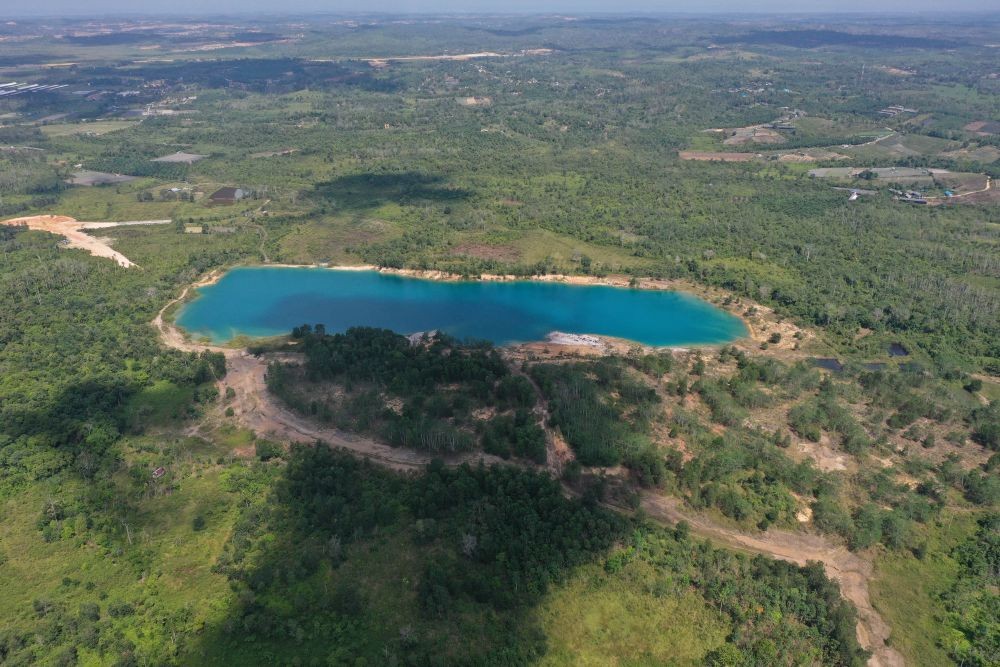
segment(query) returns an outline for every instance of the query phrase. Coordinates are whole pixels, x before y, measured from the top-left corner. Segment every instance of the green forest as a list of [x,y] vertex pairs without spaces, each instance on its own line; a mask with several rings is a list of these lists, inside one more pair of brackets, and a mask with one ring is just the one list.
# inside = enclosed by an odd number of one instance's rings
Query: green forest
[[[671,17],[234,17],[193,22],[152,19],[27,20],[0,24],[0,132],[0,222],[0,266],[0,665],[865,665],[995,665],[1000,659],[997,517],[1000,489],[1000,231],[997,16],[974,21],[874,15],[867,20]],[[614,340],[597,349],[535,342],[509,346],[369,327],[327,331],[321,315],[272,340],[240,337],[220,348],[174,327],[174,316],[199,285],[238,265],[368,266],[429,277],[564,276],[637,288],[684,290],[744,319],[751,333],[733,344],[660,349]],[[66,216],[80,222],[148,223],[78,230],[87,244],[32,216]],[[369,440],[395,454],[384,459],[364,452]],[[112,249],[135,264],[127,269],[100,251]]]

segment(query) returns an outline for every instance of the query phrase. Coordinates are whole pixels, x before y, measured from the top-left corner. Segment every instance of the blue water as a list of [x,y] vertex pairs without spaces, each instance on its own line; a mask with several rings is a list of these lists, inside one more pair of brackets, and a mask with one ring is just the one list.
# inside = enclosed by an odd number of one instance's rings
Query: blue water
[[199,297],[182,308],[176,322],[191,333],[222,343],[240,335],[263,337],[288,333],[294,325],[323,323],[329,333],[343,331],[355,325],[388,328],[402,334],[438,329],[456,337],[489,340],[498,345],[543,340],[550,331],[607,335],[656,346],[726,343],[748,334],[741,320],[697,298],[678,292],[575,285],[533,281],[501,282],[444,282],[403,277],[371,271],[342,271],[317,268],[247,267],[230,270],[216,284],[198,289]]

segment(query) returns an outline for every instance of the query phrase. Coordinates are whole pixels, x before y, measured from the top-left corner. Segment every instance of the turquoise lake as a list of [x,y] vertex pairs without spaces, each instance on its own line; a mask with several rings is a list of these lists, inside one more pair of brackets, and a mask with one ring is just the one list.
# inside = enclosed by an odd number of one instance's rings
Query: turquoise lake
[[299,267],[246,267],[230,270],[215,284],[198,289],[199,297],[182,307],[176,320],[179,327],[220,344],[240,335],[263,337],[288,333],[295,325],[324,323],[328,332],[341,332],[353,326],[381,327],[405,334],[436,329],[456,337],[488,340],[498,345],[543,340],[549,332],[607,335],[654,346],[664,346],[725,343],[748,335],[742,320],[693,296],[679,292],[595,286],[581,286],[535,281],[497,282],[464,281],[446,282],[404,277],[372,271],[349,271]]

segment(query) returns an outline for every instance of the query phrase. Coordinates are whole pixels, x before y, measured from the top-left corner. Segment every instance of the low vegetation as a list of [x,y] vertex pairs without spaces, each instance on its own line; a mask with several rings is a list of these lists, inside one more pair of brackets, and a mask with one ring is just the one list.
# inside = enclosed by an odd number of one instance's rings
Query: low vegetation
[[[564,643],[571,640],[565,617],[578,611],[559,608],[559,599],[575,590],[575,578],[591,571],[578,567],[595,560],[604,564],[600,575],[605,591],[631,591],[636,577],[646,582],[641,597],[671,605],[702,599],[703,611],[688,623],[709,622],[714,629],[707,639],[686,647],[692,661],[772,661],[778,655],[839,665],[861,665],[866,657],[856,644],[853,612],[817,566],[805,568],[729,554],[691,539],[682,528],[673,532],[635,524],[586,502],[564,499],[558,484],[544,476],[511,468],[485,469],[431,467],[425,474],[408,482],[323,447],[294,448],[271,497],[251,500],[244,511],[218,568],[232,580],[238,601],[229,620],[208,635],[214,640],[200,655],[207,663],[219,656],[281,655],[291,645],[298,655],[334,662],[350,657],[376,662],[388,655],[399,661],[421,663],[441,657],[450,663],[529,664],[547,653],[541,629],[550,630],[564,660],[582,657]],[[389,547],[406,551],[405,560],[383,561],[379,554]],[[398,594],[390,595],[378,577],[388,577]],[[291,606],[285,603],[289,590],[298,591]],[[669,632],[672,625],[664,622],[656,632]],[[248,634],[256,639],[251,649],[244,639]],[[331,654],[330,636],[339,638]],[[475,625],[473,641],[465,633]]]

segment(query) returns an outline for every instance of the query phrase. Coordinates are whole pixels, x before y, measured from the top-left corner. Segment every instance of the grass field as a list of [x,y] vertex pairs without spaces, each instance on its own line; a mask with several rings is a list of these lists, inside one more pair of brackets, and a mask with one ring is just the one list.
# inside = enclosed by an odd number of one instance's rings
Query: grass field
[[613,268],[642,265],[642,260],[631,255],[627,250],[584,242],[541,229],[534,229],[526,232],[512,244],[520,251],[523,262],[529,264],[545,260],[550,257],[558,264],[564,266],[574,265],[580,256],[586,255],[598,264]]
[[[255,200],[243,200],[235,205],[210,207],[203,202],[163,201],[138,201],[137,194],[149,190],[155,193],[169,185],[159,185],[150,179],[140,179],[133,182],[116,185],[89,187],[75,187],[66,191],[52,212],[73,217],[85,221],[120,221],[166,219],[171,218],[187,220],[191,219],[197,223],[229,223],[244,219],[243,212],[260,208],[263,202]],[[217,187],[213,184],[202,186],[206,192],[211,192]]]
[[874,605],[893,629],[891,641],[912,666],[933,667],[952,663],[942,646],[947,640],[945,628],[940,620],[945,611],[938,598],[950,585],[957,573],[957,564],[950,556],[950,551],[974,530],[975,524],[969,515],[953,513],[943,517],[934,524],[918,527],[920,538],[927,543],[926,554],[921,560],[906,552],[888,553],[881,556],[876,565],[876,577],[871,590]]
[[[0,609],[9,630],[38,626],[39,604],[74,617],[83,604],[98,604],[106,620],[133,643],[149,652],[169,656],[176,648],[176,638],[214,619],[224,607],[229,594],[226,579],[210,570],[230,532],[234,513],[230,495],[219,488],[219,470],[205,470],[178,480],[172,493],[149,497],[142,501],[138,515],[129,518],[133,541],[144,556],[151,559],[145,569],[135,566],[133,556],[88,540],[82,519],[78,519],[76,528],[64,524],[61,539],[46,541],[35,525],[50,499],[40,486],[3,503],[4,520],[0,526],[0,543],[7,558],[0,586]],[[84,645],[77,648],[80,665],[103,664],[95,651]],[[159,619],[160,631],[153,633],[135,632],[147,622],[143,617]],[[111,605],[127,605],[136,611],[127,615],[108,616]],[[194,516],[203,516],[209,529],[193,530]],[[59,636],[50,632],[38,640],[45,644],[58,644]]]
[[358,263],[358,258],[350,254],[346,249],[369,243],[385,241],[400,236],[399,227],[379,219],[357,216],[339,216],[317,220],[311,224],[297,226],[281,238],[278,251],[281,261],[295,264],[330,263]]
[[883,140],[876,143],[844,149],[844,152],[859,158],[892,161],[909,157],[928,156],[935,156],[948,151],[954,150],[960,147],[961,143],[933,137],[913,134],[900,134]]
[[159,219],[170,218],[178,209],[178,202],[140,202],[135,195],[150,183],[144,179],[131,183],[114,186],[80,187],[72,188],[64,194],[55,213],[66,215],[85,221],[117,221]]
[[856,118],[837,120],[808,116],[797,119],[793,123],[797,129],[796,136],[810,137],[853,136],[869,136],[873,138],[886,134],[884,126],[875,121]]
[[140,423],[157,426],[167,424],[181,419],[185,416],[184,411],[191,402],[193,389],[189,387],[180,387],[166,380],[160,380],[131,397],[128,405],[125,410],[127,420],[134,424]]
[[729,630],[728,619],[706,605],[703,599],[691,593],[676,595],[658,595],[653,592],[660,574],[647,563],[632,563],[617,575],[608,575],[601,567],[589,566],[579,570],[567,584],[549,595],[538,611],[538,617],[548,639],[549,652],[538,664],[548,667],[583,667],[659,665],[702,665],[707,652],[723,643]]
[[45,125],[41,129],[43,133],[50,137],[61,137],[78,134],[86,134],[98,136],[103,135],[137,126],[139,123],[135,121],[110,120],[106,121],[96,121],[80,123],[60,124]]

